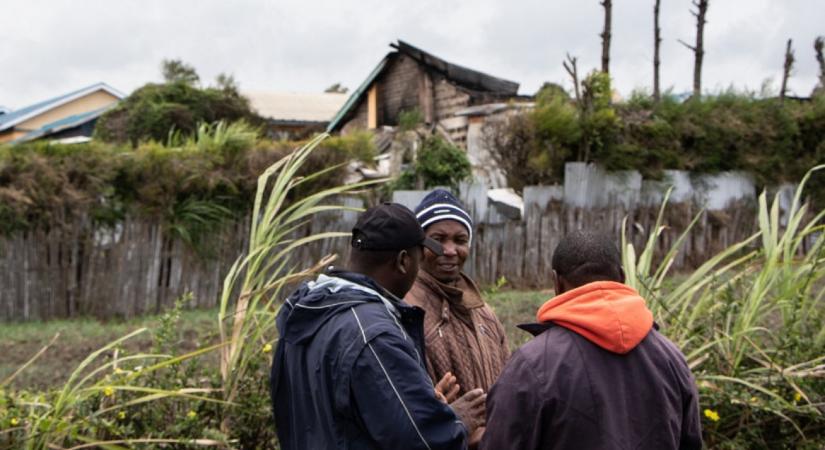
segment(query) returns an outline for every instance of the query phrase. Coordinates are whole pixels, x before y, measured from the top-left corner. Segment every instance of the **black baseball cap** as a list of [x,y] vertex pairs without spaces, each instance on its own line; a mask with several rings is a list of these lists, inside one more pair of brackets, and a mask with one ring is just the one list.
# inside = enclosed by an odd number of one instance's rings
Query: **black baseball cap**
[[367,210],[359,217],[352,231],[351,247],[361,250],[388,251],[398,251],[418,246],[426,247],[437,255],[443,255],[443,250],[441,244],[434,240],[427,237],[412,211],[403,205],[395,203],[384,203]]

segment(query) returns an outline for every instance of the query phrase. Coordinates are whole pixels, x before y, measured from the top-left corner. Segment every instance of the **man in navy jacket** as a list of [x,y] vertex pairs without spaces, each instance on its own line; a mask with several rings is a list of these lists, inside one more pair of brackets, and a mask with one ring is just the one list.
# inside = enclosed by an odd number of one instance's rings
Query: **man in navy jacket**
[[412,212],[398,204],[384,204],[369,210],[360,217],[353,231],[350,271],[331,271],[303,285],[287,299],[276,320],[280,336],[271,371],[271,391],[275,420],[281,448],[285,450],[326,449],[465,449],[467,437],[483,422],[485,396],[480,390],[472,391],[449,406],[438,399],[426,370],[423,343],[423,311],[400,301],[415,281],[424,245],[435,252],[441,252],[440,244],[426,238]]

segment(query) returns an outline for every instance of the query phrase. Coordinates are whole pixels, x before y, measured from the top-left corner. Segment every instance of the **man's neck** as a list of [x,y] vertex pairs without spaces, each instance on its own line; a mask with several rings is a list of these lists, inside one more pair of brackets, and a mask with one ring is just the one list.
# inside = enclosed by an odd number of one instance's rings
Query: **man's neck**
[[368,270],[355,266],[355,267],[344,269],[344,271],[364,276],[368,278],[375,283],[376,286],[381,290],[383,294],[386,294],[389,299],[395,301],[399,300],[397,296],[392,293],[387,287],[387,284],[381,280],[385,279],[380,272],[381,271]]

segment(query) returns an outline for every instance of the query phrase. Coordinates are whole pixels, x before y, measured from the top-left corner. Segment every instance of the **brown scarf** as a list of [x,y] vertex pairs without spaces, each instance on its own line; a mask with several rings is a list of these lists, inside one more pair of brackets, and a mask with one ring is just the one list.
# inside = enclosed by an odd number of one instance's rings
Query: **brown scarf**
[[422,270],[418,275],[434,292],[447,301],[450,309],[458,318],[468,326],[472,328],[474,327],[471,316],[471,310],[477,308],[483,307],[484,303],[479,290],[475,283],[463,273],[455,285],[448,285],[437,280],[428,273]]

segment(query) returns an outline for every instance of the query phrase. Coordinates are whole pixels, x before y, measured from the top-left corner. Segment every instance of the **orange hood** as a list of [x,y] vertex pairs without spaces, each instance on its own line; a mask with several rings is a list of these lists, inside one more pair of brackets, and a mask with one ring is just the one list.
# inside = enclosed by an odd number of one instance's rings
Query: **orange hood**
[[601,281],[587,284],[550,299],[537,311],[538,322],[551,322],[575,332],[597,345],[614,353],[625,354],[637,346],[649,332],[653,324],[653,315],[646,306],[645,301],[633,288],[617,282]]

